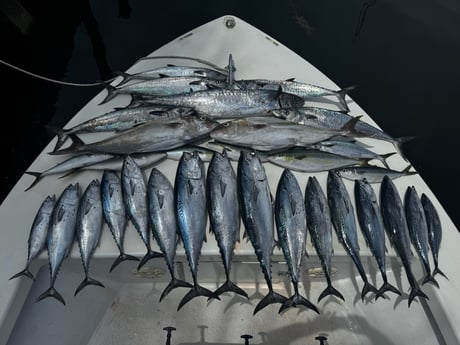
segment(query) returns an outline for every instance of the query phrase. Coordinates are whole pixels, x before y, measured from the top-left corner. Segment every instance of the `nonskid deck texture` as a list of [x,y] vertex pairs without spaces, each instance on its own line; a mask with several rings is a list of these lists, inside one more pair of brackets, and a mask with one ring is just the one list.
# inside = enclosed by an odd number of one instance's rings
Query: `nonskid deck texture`
[[[184,35],[151,54],[157,56],[191,56],[213,62],[222,67],[228,63],[228,55],[232,54],[237,68],[236,75],[238,79],[264,78],[278,80],[291,78],[336,90],[338,86],[307,62],[265,34],[236,18],[236,26],[229,30],[223,17]],[[393,313],[403,322],[415,315],[427,316],[419,301],[413,304],[408,311],[406,302],[408,286],[399,260],[386,237],[386,243],[389,272],[397,271],[396,277],[389,273],[389,281],[395,284],[403,294],[404,301],[394,295],[390,295],[391,301],[361,302],[359,296],[362,282],[351,261],[333,233],[334,254],[332,264],[335,273],[332,278],[334,286],[343,292],[346,299],[345,303],[327,299],[325,308],[319,316],[300,309],[278,316],[278,307],[263,312],[262,316],[249,317],[256,303],[257,298],[252,298],[241,307],[252,310],[242,319],[246,321],[275,318],[283,324],[285,315],[313,320],[319,325],[327,324],[328,308],[344,308],[353,313],[366,309],[369,317],[374,311],[378,329],[381,308],[385,309],[384,316]],[[31,183],[33,177],[23,176],[2,205],[0,217],[6,229],[20,229],[1,243],[2,262],[10,263],[2,269],[8,278],[19,270],[25,261],[28,231],[34,215],[43,199],[54,192],[58,196],[68,184],[78,182],[84,189],[92,179],[102,177],[102,172],[85,172],[59,179],[54,176],[47,176],[29,191],[23,192]],[[454,308],[457,282],[460,278],[456,260],[447,260],[458,256],[459,237],[455,227],[435,197],[419,175],[400,177],[394,181],[402,198],[407,186],[414,185],[419,194],[426,193],[436,206],[441,218],[444,234],[440,255],[440,267],[450,280],[439,278],[440,290],[425,285],[423,289],[430,297],[428,314],[434,313],[438,321],[444,321],[445,333],[454,338],[459,331],[449,327],[460,322],[460,308]],[[128,294],[132,274],[124,275],[123,286],[108,273],[109,263],[119,254],[113,239],[105,224],[100,245],[96,250],[92,265],[107,288],[96,293],[110,293],[112,297],[118,295],[121,311],[125,303],[129,306]],[[3,334],[8,334],[12,327],[26,297],[30,283],[18,280],[8,281],[6,277],[0,283],[1,290],[5,292],[0,298],[0,308]],[[223,282],[222,265],[215,238],[208,234],[201,253],[198,280],[209,288]],[[253,297],[255,281],[259,282],[262,289],[266,288],[251,243],[243,239],[235,248],[234,260],[239,267],[250,261],[255,269],[252,275],[240,276],[236,281],[247,287],[248,294]],[[130,100],[129,96],[119,95],[106,104],[98,105],[106,96],[106,91],[102,91],[67,124],[67,129],[95,116],[127,105]],[[307,295],[314,302],[326,285],[309,234],[307,240],[307,251],[311,257],[305,259],[303,269],[311,269],[303,281],[312,283]],[[381,281],[374,260],[360,232],[359,235],[360,255],[373,284],[380,287]],[[172,320],[176,319],[184,322],[182,314],[176,312],[177,304],[184,291],[178,288],[170,294],[167,304],[158,304],[156,297],[152,310],[163,312],[168,309]],[[33,171],[42,171],[62,161],[64,157],[47,155],[55,146],[54,139],[28,170]],[[130,223],[125,241],[125,252],[141,257],[145,252],[145,248],[134,228]],[[126,72],[132,73],[170,63],[191,65],[191,61],[166,58],[157,60],[145,60],[136,64]],[[204,299],[197,299],[184,308],[200,308],[194,310],[207,313],[208,308],[217,308],[213,315],[227,317],[225,310],[229,305],[215,300],[208,306]],[[271,192],[274,194],[283,169],[266,162],[265,167]],[[325,192],[327,173],[294,173],[303,192],[310,176],[315,175]],[[370,145],[373,150],[382,154],[395,151],[392,144],[378,140],[362,138],[362,142]],[[177,166],[177,161],[166,160],[155,166],[173,182]],[[363,115],[362,120],[377,126],[360,107],[347,97],[350,114],[354,116]],[[396,154],[387,160],[392,169],[403,170],[408,163]],[[79,260],[78,246],[74,245],[70,259],[76,263],[75,269],[80,280],[83,274]],[[183,268],[189,282],[188,268],[181,243],[177,248],[177,259],[184,263]],[[414,254],[412,262],[416,279],[422,278],[423,272],[418,259]],[[68,283],[65,276],[68,265],[64,264],[57,281],[57,287]],[[287,273],[286,264],[276,264],[272,270],[274,281],[279,272]],[[214,262],[211,267],[221,270],[220,281],[206,267],[208,261]],[[275,247],[273,258],[274,263],[284,261],[281,251]],[[68,312],[78,300],[67,292]],[[106,135],[89,134],[84,136],[85,141],[98,140]],[[132,284],[140,287],[139,296],[147,296],[144,284]],[[353,200],[353,182],[344,181]],[[337,107],[336,98],[332,97],[328,104],[332,109]],[[166,325],[157,320],[158,329],[154,333],[159,336],[162,327]],[[283,330],[274,335],[275,342],[282,338]],[[279,288],[288,296],[292,291],[286,291],[275,282],[275,289]],[[400,342],[397,333],[390,336],[396,344]],[[134,269],[134,263],[122,263],[119,268],[124,265]],[[373,189],[379,194],[380,184],[374,184]],[[35,273],[40,263],[34,263],[31,268]],[[46,255],[42,254],[40,264],[46,263]],[[417,329],[432,329],[417,323]],[[112,317],[107,310],[103,322]],[[253,329],[262,332],[266,331],[254,324]],[[152,240],[152,249],[158,250],[157,244]],[[287,287],[291,289],[288,278],[284,277]],[[242,34],[245,38],[245,45],[241,44]],[[136,335],[146,330],[138,328]],[[359,324],[366,316],[364,310]],[[259,278],[246,280],[257,274]],[[311,277],[319,272],[320,278]],[[57,301],[42,301],[47,304]],[[217,46],[208,42],[219,42]],[[376,308],[372,313],[368,308]],[[301,323],[300,319],[291,321]],[[149,263],[146,268],[148,276]],[[316,330],[311,333],[312,339]]]

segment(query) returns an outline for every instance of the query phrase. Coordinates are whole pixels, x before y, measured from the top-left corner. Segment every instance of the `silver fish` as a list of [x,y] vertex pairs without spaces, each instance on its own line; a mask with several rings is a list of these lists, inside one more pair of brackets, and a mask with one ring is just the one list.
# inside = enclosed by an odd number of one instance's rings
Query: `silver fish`
[[210,137],[219,142],[236,145],[263,151],[281,150],[291,148],[297,146],[307,146],[330,138],[339,135],[353,135],[354,131],[353,126],[359,118],[354,118],[342,128],[338,130],[334,129],[316,128],[294,124],[284,120],[269,120],[257,118],[244,118],[226,122],[212,131]]
[[177,235],[178,229],[174,207],[174,192],[173,187],[166,176],[157,169],[153,167],[148,180],[147,189],[148,213],[154,239],[158,244],[164,257],[171,276],[171,281],[162,293],[160,297],[160,302],[172,290],[179,287],[192,287],[189,283],[175,277],[174,265],[175,253],[177,245],[178,236]]
[[341,177],[350,180],[361,180],[366,179],[368,183],[381,183],[384,177],[388,175],[388,178],[393,179],[405,176],[415,175],[418,172],[409,170],[413,167],[409,165],[401,171],[398,171],[381,167],[368,165],[369,166],[363,166],[349,167],[341,168],[337,169]]
[[288,266],[289,272],[294,289],[294,293],[280,308],[279,312],[289,308],[301,305],[313,310],[319,314],[317,307],[311,303],[308,299],[300,295],[298,287],[299,279],[299,273],[303,258],[306,254],[306,239],[307,233],[305,205],[300,187],[296,178],[289,169],[285,169],[282,174],[278,184],[275,199],[275,220],[279,242]]
[[362,264],[359,252],[358,236],[356,226],[356,221],[354,213],[354,209],[351,200],[344,184],[338,173],[334,171],[329,171],[327,179],[327,195],[329,207],[331,214],[331,219],[339,241],[353,261],[364,283],[361,294],[361,298],[363,301],[367,293],[371,292],[378,293],[378,291],[368,280],[366,273]]
[[59,163],[52,167],[41,172],[26,171],[25,174],[32,175],[35,179],[25,191],[29,190],[39,182],[43,177],[55,174],[65,174],[64,177],[82,168],[106,161],[114,157],[115,156],[111,154],[99,153],[82,153],[69,158],[64,161]]
[[96,179],[91,181],[85,190],[79,204],[77,213],[76,232],[77,241],[79,246],[81,258],[84,270],[85,277],[76,289],[75,294],[76,295],[85,287],[89,285],[104,287],[104,285],[95,279],[89,276],[89,272],[90,262],[99,243],[102,232],[103,224],[103,211],[101,199],[101,190],[99,181]]
[[147,252],[139,264],[137,269],[139,269],[150,259],[163,256],[162,254],[152,250],[151,245],[150,233],[148,216],[147,193],[147,188],[143,171],[139,167],[129,155],[127,155],[124,160],[121,175],[123,198],[129,218],[139,234],[147,249]]
[[437,274],[441,275],[447,279],[447,276],[439,269],[438,265],[439,251],[442,239],[442,227],[438,212],[436,210],[432,202],[426,194],[422,193],[421,200],[427,222],[428,230],[429,237],[428,237],[434,263],[433,277]]
[[[272,111],[274,115],[292,122],[313,127],[336,129],[343,127],[353,116],[344,113],[327,109],[314,107],[302,107],[304,108],[280,109]],[[369,124],[364,121],[359,121],[355,127],[357,133],[356,137],[362,136],[380,140],[386,141],[392,144],[401,157],[407,160],[402,151],[402,144],[412,139],[415,137],[408,137],[394,138],[380,129]]]
[[161,78],[150,79],[136,82],[132,84],[115,87],[109,84],[105,84],[107,94],[103,101],[99,104],[103,104],[111,100],[121,94],[146,96],[150,97],[175,95],[206,90],[209,88],[205,85],[200,83],[202,77],[163,77]]
[[191,115],[168,119],[160,120],[153,122],[148,122],[141,125],[108,138],[97,142],[86,144],[81,141],[77,136],[72,135],[73,144],[68,148],[59,150],[49,154],[64,154],[80,152],[98,152],[114,154],[128,154],[152,152],[165,151],[173,149],[181,146],[207,137],[209,133],[218,123],[205,117]]
[[[138,166],[139,168],[144,169],[152,166],[162,161],[167,158],[167,154],[164,152],[147,152],[149,153],[132,154],[131,157]],[[100,163],[98,163],[82,168],[84,170],[111,170],[119,172],[122,169],[124,157],[123,155],[114,155],[114,157],[110,159]]]
[[311,173],[327,171],[340,168],[365,164],[368,160],[360,160],[352,158],[349,158],[326,152],[310,149],[296,148],[294,149],[267,155],[267,160],[276,165],[281,167],[290,169],[294,171]]
[[30,273],[29,267],[32,261],[45,249],[49,225],[50,224],[51,216],[56,200],[54,193],[52,196],[47,196],[40,206],[34,218],[30,231],[28,239],[28,248],[26,265],[25,269],[12,276],[10,280],[24,275],[33,280],[36,280],[31,272]]
[[265,115],[275,109],[303,106],[304,101],[301,97],[276,91],[258,90],[211,89],[213,90],[201,91],[181,95],[163,96],[153,98],[148,101],[151,104],[176,106],[193,108],[199,114],[211,117],[221,118],[239,118],[249,116]]
[[239,239],[240,225],[240,217],[239,204],[237,192],[237,182],[236,175],[225,150],[221,153],[215,151],[207,171],[207,178],[208,208],[210,224],[210,229],[215,235],[222,259],[226,276],[226,281],[214,292],[218,296],[225,292],[233,292],[248,298],[247,293],[230,280],[230,275],[233,253],[236,243]]
[[47,242],[48,258],[50,269],[50,287],[36,299],[38,301],[48,297],[53,297],[65,305],[65,300],[58,291],[54,287],[58,273],[64,260],[69,254],[74,241],[76,228],[77,213],[80,196],[80,188],[78,182],[74,185],[70,184],[61,194],[56,203],[51,216],[51,220],[48,231]]
[[193,278],[193,287],[183,298],[179,303],[178,310],[193,298],[200,296],[204,296],[219,299],[217,295],[211,291],[199,285],[197,279],[198,263],[201,252],[201,248],[204,240],[207,224],[205,168],[197,152],[190,153],[184,152],[183,156],[178,165],[175,180],[176,217],[178,221],[178,225],[180,234]]
[[412,244],[415,248],[425,270],[425,277],[421,285],[430,282],[439,288],[439,285],[432,275],[429,259],[429,244],[428,237],[429,235],[427,222],[422,204],[420,199],[414,186],[408,186],[404,198],[404,205],[410,239]]
[[104,218],[110,230],[120,253],[110,268],[110,272],[123,261],[130,260],[139,261],[139,258],[126,254],[124,250],[124,239],[128,222],[128,217],[123,197],[121,179],[115,171],[105,170],[101,180],[101,196]]
[[132,74],[124,72],[118,72],[116,73],[124,79],[116,86],[119,87],[132,80],[146,80],[164,77],[164,76],[171,77],[200,77],[225,81],[227,78],[226,74],[216,70],[208,68],[203,67],[189,66],[184,66],[168,64],[168,65],[157,68],[139,72]]
[[67,129],[51,128],[57,134],[57,142],[53,151],[57,151],[64,143],[70,134],[75,134],[101,132],[114,131],[120,132],[150,121],[167,117],[186,115],[191,113],[191,109],[187,108],[173,108],[165,106],[138,106],[136,107],[128,107],[116,108],[112,111],[92,118]]
[[307,227],[310,234],[312,243],[320,260],[323,271],[326,277],[327,285],[326,289],[319,296],[318,301],[329,295],[334,295],[343,300],[345,299],[340,292],[332,286],[331,275],[331,257],[333,252],[332,239],[332,224],[329,207],[326,196],[315,176],[309,176],[305,193],[305,199]]
[[258,156],[254,152],[246,151],[241,151],[237,172],[237,177],[242,219],[248,236],[251,242],[260,265],[269,290],[268,294],[258,303],[254,311],[256,313],[270,304],[277,303],[285,304],[287,298],[275,292],[272,285],[271,257],[274,241],[274,219],[273,208],[269,186],[265,170]]
[[402,261],[411,289],[408,302],[409,306],[416,296],[422,297],[428,299],[428,297],[420,288],[412,272],[410,260],[410,256],[411,256],[409,232],[405,215],[403,204],[396,188],[394,184],[389,177],[385,176],[382,182],[380,192],[380,202],[383,219],[386,231],[392,245]]
[[388,282],[385,263],[385,233],[383,220],[374,190],[368,182],[365,180],[355,180],[354,192],[355,198],[357,218],[364,236],[368,245],[376,260],[383,279],[383,284],[379,289],[376,295],[376,299],[383,297],[385,292],[390,291],[401,296],[401,292],[395,287]]

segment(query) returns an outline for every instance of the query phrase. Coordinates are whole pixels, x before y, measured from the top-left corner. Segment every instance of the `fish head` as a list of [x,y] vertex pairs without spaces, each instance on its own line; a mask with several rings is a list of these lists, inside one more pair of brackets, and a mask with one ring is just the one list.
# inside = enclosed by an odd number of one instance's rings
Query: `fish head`
[[190,119],[190,123],[191,122],[194,129],[190,129],[195,131],[198,133],[208,133],[220,125],[220,123],[208,117],[204,116],[187,116],[186,118]]
[[245,120],[230,120],[232,121],[227,121],[220,124],[215,128],[212,131],[210,137],[216,140],[227,140],[232,138],[238,134],[244,124],[243,122],[248,122]]
[[204,170],[204,166],[203,162],[199,156],[199,152],[195,150],[196,151],[190,152],[184,152],[181,158],[181,164],[182,168],[180,169],[183,174],[189,179],[198,180],[203,178]]
[[250,173],[256,181],[264,181],[267,179],[263,165],[258,154],[254,151],[249,151],[241,150],[240,163],[244,165],[248,168],[247,173]]

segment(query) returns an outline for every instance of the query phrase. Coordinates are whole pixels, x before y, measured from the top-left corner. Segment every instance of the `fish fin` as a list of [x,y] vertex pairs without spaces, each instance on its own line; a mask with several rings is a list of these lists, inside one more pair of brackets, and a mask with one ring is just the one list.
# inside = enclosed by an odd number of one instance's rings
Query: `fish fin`
[[187,303],[194,298],[200,296],[210,297],[211,298],[220,300],[219,296],[218,296],[213,292],[197,284],[195,284],[191,289],[183,298],[180,302],[178,307],[177,310],[179,310]]
[[171,76],[164,74],[160,73],[158,74],[159,78],[168,78]]
[[361,292],[361,298],[363,302],[365,297],[369,292],[374,292],[372,293],[378,294],[378,290],[371,284],[367,281],[365,281],[364,285]]
[[182,280],[180,280],[174,277],[173,276],[170,282],[166,288],[165,288],[160,297],[160,302],[174,289],[180,287],[191,288],[192,286],[192,284]]
[[132,180],[130,180],[129,183],[130,184],[131,196],[133,196],[135,194],[136,190],[136,185],[134,181]]
[[351,136],[354,137],[362,136],[362,134],[358,131],[357,131],[355,127],[358,122],[361,121],[362,115],[361,115],[353,117],[349,120],[342,126],[341,131],[343,131],[345,135]]
[[65,130],[62,129],[51,125],[45,125],[45,128],[49,130],[54,134],[57,136],[57,141],[55,146],[53,150],[53,152],[59,150],[65,142],[67,140],[68,136]]
[[159,204],[160,209],[162,209],[164,204],[164,195],[162,195],[158,190],[156,193],[158,202]]
[[345,300],[342,294],[336,289],[331,285],[328,285],[325,290],[321,293],[318,299],[318,302],[325,297],[329,295],[333,295],[345,301]]
[[415,281],[414,280],[414,284],[411,288],[411,291],[409,297],[408,304],[409,308],[411,304],[415,297],[417,296],[425,298],[428,300],[429,300],[428,296],[423,292]]
[[51,286],[51,287],[39,296],[38,297],[36,300],[36,302],[40,301],[48,297],[53,297],[64,305],[66,304],[64,298],[60,295],[62,294],[58,293],[54,286]]
[[396,154],[398,152],[392,152],[390,153],[379,155],[381,158],[381,160],[380,160],[384,165],[387,169],[391,169],[390,168],[387,162],[387,159],[392,156]]
[[154,250],[149,249],[147,253],[145,255],[140,262],[138,266],[138,271],[144,264],[151,259],[160,257],[164,257],[162,256],[164,255],[158,252],[152,251]]
[[38,172],[27,171],[24,173],[33,176],[35,178],[34,180],[29,187],[28,187],[23,191],[27,191],[29,190],[33,187],[41,180],[43,176],[42,173]]
[[21,276],[25,276],[29,278],[33,281],[35,281],[35,277],[33,275],[29,270],[29,267],[26,267],[25,269],[21,271],[9,278],[9,280],[11,280]]
[[80,150],[78,149],[86,144],[75,134],[69,134],[68,137],[72,140],[72,144],[69,147],[55,151],[52,151],[47,154],[53,155],[56,155],[72,153],[73,153]]
[[336,92],[339,99],[339,101],[344,111],[349,112],[349,108],[346,102],[346,98],[347,94],[353,90],[358,87],[358,85],[354,85],[352,86],[346,87]]
[[99,286],[104,288],[105,286],[100,282],[88,276],[87,275],[81,283],[80,283],[75,292],[74,295],[75,296],[84,288],[89,285]]
[[57,221],[61,221],[65,213],[65,209],[64,207],[60,206],[57,212],[58,212],[57,218],[59,220]]
[[296,81],[294,80],[297,78],[293,77],[295,78],[291,78],[285,79],[285,81],[290,82]]
[[224,284],[217,289],[214,293],[215,295],[220,296],[222,293],[227,292],[233,292],[242,296],[248,299],[249,299],[249,297],[245,291],[237,286],[237,285],[228,279],[227,279]]
[[224,197],[227,185],[221,178],[220,180],[220,188],[221,196]]
[[423,285],[429,282],[436,286],[438,288],[439,288],[439,284],[438,283],[435,279],[433,275],[430,274],[432,273],[428,273],[425,277],[422,283],[422,285]]
[[281,307],[280,306],[279,313],[280,313],[289,308],[294,307],[301,305],[305,306],[305,307],[314,311],[318,314],[320,314],[320,313],[316,306],[307,299],[299,294],[300,293],[295,293],[295,294],[285,301]]
[[115,260],[111,266],[109,271],[110,273],[122,262],[127,260],[138,261],[140,260],[137,257],[123,253],[121,253]]
[[117,94],[116,93],[117,88],[109,84],[110,83],[101,82],[101,83],[105,88],[107,90],[107,94],[106,97],[97,105],[101,105],[106,103],[116,97]]
[[440,274],[442,276],[446,279],[449,280],[447,276],[437,267],[435,267],[435,269],[433,271],[432,275],[435,276],[436,274]]
[[412,167],[412,165],[409,165],[401,171],[400,172],[406,175],[413,175],[418,173],[415,171],[410,171],[410,170]]
[[134,76],[125,72],[119,71],[121,72],[113,72],[116,73],[114,74],[123,78],[117,85],[117,87],[119,87],[125,84],[130,81],[130,80],[134,78]]
[[255,309],[253,313],[254,315],[258,312],[266,307],[271,304],[278,303],[284,304],[287,300],[287,298],[271,290],[265,297],[260,300]]
[[273,240],[273,244],[272,251],[272,253],[275,248],[281,249],[281,246],[279,240]]
[[79,168],[74,168],[76,169],[72,169],[68,172],[63,175],[59,176],[58,179],[61,179],[69,176],[80,170]]
[[410,136],[408,137],[401,137],[393,139],[393,141],[392,142],[398,154],[406,161],[408,161],[408,160],[405,156],[402,151],[402,145],[408,141],[415,139],[415,136]]
[[401,296],[401,293],[397,288],[386,281],[383,284],[378,291],[375,297],[375,301],[376,300],[380,297],[385,298],[384,293],[388,291],[391,292],[392,292],[400,296]]

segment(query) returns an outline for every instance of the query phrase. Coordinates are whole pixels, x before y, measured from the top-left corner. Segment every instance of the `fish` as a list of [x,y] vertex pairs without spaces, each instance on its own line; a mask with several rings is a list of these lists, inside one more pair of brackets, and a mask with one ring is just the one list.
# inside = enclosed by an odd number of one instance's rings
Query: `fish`
[[262,79],[240,80],[236,82],[239,87],[248,90],[254,89],[271,90],[278,90],[279,87],[284,92],[290,93],[306,99],[328,96],[337,96],[341,106],[347,113],[349,109],[345,98],[347,94],[356,88],[356,86],[350,86],[338,90],[334,90],[316,85],[295,81],[295,78],[284,80],[272,80]]
[[40,180],[46,176],[57,174],[64,174],[66,176],[82,168],[106,161],[114,157],[115,156],[111,154],[99,153],[83,153],[71,157],[59,163],[52,167],[41,172],[26,171],[25,173],[34,177],[36,179],[24,190],[27,191],[34,187]]
[[80,123],[70,128],[66,128],[62,129],[48,126],[57,136],[57,141],[53,151],[57,151],[65,142],[68,138],[70,134],[92,133],[114,131],[119,132],[135,127],[146,122],[152,121],[163,118],[187,115],[192,113],[191,108],[173,108],[165,106],[150,106],[124,107],[116,108],[109,112],[102,114]]
[[353,167],[359,165],[363,165],[367,164],[368,159],[361,159],[349,158],[331,153],[321,151],[313,149],[296,148],[276,153],[268,153],[267,158],[268,161],[278,166],[290,169],[294,171],[308,173],[322,172],[345,167]]
[[175,212],[174,197],[174,189],[167,177],[156,168],[152,168],[149,177],[147,185],[147,195],[148,213],[153,236],[159,246],[165,260],[172,279],[160,296],[160,302],[174,289],[180,287],[190,288],[192,285],[185,281],[178,279],[175,274],[174,265],[174,261],[178,238],[178,229]]
[[428,230],[429,237],[428,238],[431,251],[434,263],[434,269],[432,275],[439,274],[445,278],[448,279],[446,275],[439,269],[439,251],[442,239],[442,227],[438,212],[436,210],[432,202],[426,194],[422,192],[421,200],[427,222]]
[[325,140],[338,135],[352,136],[354,133],[354,125],[359,119],[354,117],[340,129],[335,129],[331,130],[323,128],[316,128],[293,124],[288,121],[282,120],[271,120],[267,122],[266,118],[245,118],[241,119],[235,119],[224,123],[210,132],[210,137],[216,141],[224,143],[242,146],[256,150],[264,151],[281,150],[299,146],[303,147],[309,145]]
[[75,291],[75,296],[85,287],[89,285],[104,287],[102,283],[89,276],[89,272],[90,262],[99,243],[102,232],[104,218],[103,217],[103,211],[101,199],[101,187],[98,180],[94,179],[89,184],[85,190],[78,206],[76,228],[76,236],[80,251],[81,258],[84,270],[85,277]]
[[325,152],[331,153],[350,158],[361,160],[372,160],[374,159],[380,161],[388,170],[389,167],[386,159],[390,157],[396,153],[394,152],[389,153],[381,155],[374,152],[364,147],[358,143],[354,142],[350,142],[335,140],[326,140],[307,146],[310,148]]
[[131,129],[102,140],[96,142],[85,144],[77,135],[69,135],[73,142],[68,148],[49,153],[53,155],[68,154],[74,154],[80,152],[95,152],[124,155],[130,155],[136,153],[143,153],[165,151],[177,148],[186,144],[206,138],[211,130],[216,127],[219,123],[203,116],[197,116],[191,115],[165,119],[152,122],[148,122]]
[[189,292],[183,297],[178,306],[177,310],[181,309],[184,305],[192,299],[199,296],[203,296],[211,298],[220,299],[215,293],[199,285],[197,280],[198,264],[199,259],[203,242],[205,238],[207,223],[207,213],[206,206],[207,202],[206,193],[205,169],[204,164],[199,157],[198,152],[184,152],[183,156],[179,162],[176,173],[174,190],[175,194],[175,208],[179,231],[193,279],[193,286]]
[[207,90],[209,88],[204,84],[200,83],[202,78],[193,76],[191,77],[173,77],[165,76],[159,78],[143,80],[128,85],[118,86],[113,86],[107,83],[104,85],[107,91],[107,95],[99,104],[99,105],[107,103],[118,95],[138,95],[150,97],[161,96],[167,96]]
[[53,209],[56,202],[56,197],[54,193],[53,195],[48,195],[42,202],[35,216],[29,233],[28,242],[27,260],[25,268],[11,277],[10,280],[21,276],[26,276],[35,282],[35,278],[29,269],[31,263],[46,247],[47,235]]
[[340,299],[345,300],[342,294],[332,286],[331,275],[331,257],[333,253],[332,238],[332,222],[329,208],[327,198],[321,186],[315,176],[309,176],[305,191],[305,203],[307,227],[311,237],[311,241],[321,262],[322,269],[326,277],[327,287],[321,293],[318,299],[318,302],[325,297],[329,295],[334,295]]
[[400,171],[385,168],[372,165],[368,165],[366,166],[358,166],[346,167],[337,169],[341,177],[350,180],[361,180],[365,179],[369,183],[381,183],[384,177],[388,175],[388,178],[393,179],[399,178],[404,176],[408,176],[418,174],[416,171],[409,171],[413,167],[409,164],[407,167]]
[[210,229],[215,236],[223,263],[225,271],[226,280],[214,293],[218,296],[225,292],[233,292],[242,296],[249,298],[246,292],[240,288],[230,279],[230,275],[233,253],[236,243],[239,239],[240,225],[240,212],[238,196],[238,189],[236,175],[225,150],[221,153],[215,151],[208,167],[207,174],[206,184],[208,200],[208,209],[210,224]]
[[[294,108],[288,109],[287,107],[283,109],[276,109],[272,111],[272,114],[283,119],[299,124],[315,127],[324,127],[332,129],[337,129],[343,127],[352,117],[351,115],[338,111],[323,108],[311,107]],[[355,137],[368,137],[373,139],[382,140],[391,143],[400,156],[407,161],[402,149],[402,145],[408,141],[412,140],[416,137],[411,136],[396,138],[394,138],[380,129],[361,120],[355,125],[356,132]]]
[[420,199],[414,186],[408,186],[405,193],[404,200],[405,216],[406,216],[410,239],[422,263],[425,270],[425,277],[422,283],[422,285],[429,282],[439,288],[439,285],[431,273],[431,269],[429,259],[429,244],[428,237],[429,235],[427,222],[422,204]]
[[204,67],[188,66],[184,66],[169,64],[164,66],[135,73],[132,74],[124,72],[117,72],[117,75],[121,76],[124,79],[116,85],[119,87],[134,79],[135,80],[146,80],[164,77],[164,76],[171,77],[200,77],[219,80],[226,80],[227,76],[226,74],[216,70]]
[[139,261],[137,257],[125,253],[124,248],[124,240],[128,221],[128,217],[124,201],[123,199],[121,179],[115,171],[111,170],[104,170],[101,181],[101,198],[103,210],[103,214],[105,221],[108,225],[117,247],[120,253],[111,266],[109,272],[110,272],[122,262],[126,260]]
[[383,179],[380,190],[380,202],[381,210],[386,232],[391,243],[401,260],[405,270],[408,281],[411,287],[408,303],[409,307],[414,298],[418,296],[424,298],[429,299],[427,295],[421,290],[412,272],[410,260],[411,254],[409,232],[403,204],[399,194],[392,180],[387,175]]
[[366,273],[362,264],[359,252],[360,250],[356,225],[356,219],[354,213],[354,208],[350,197],[341,177],[337,172],[332,170],[328,172],[327,181],[327,195],[328,203],[331,214],[332,223],[340,242],[354,263],[364,283],[361,293],[362,302],[367,294],[372,292],[377,294],[378,290],[369,282]]
[[49,226],[46,245],[48,253],[48,258],[50,270],[50,286],[45,292],[38,296],[37,301],[43,300],[48,297],[52,297],[56,299],[60,302],[65,305],[65,301],[61,294],[55,288],[55,283],[60,269],[65,258],[67,258],[74,242],[76,229],[77,213],[80,197],[80,187],[78,182],[74,184],[70,184],[66,187],[57,200],[51,216],[51,220]]
[[229,118],[238,118],[250,116],[255,116],[266,115],[274,109],[288,108],[302,106],[305,101],[298,96],[277,91],[267,90],[245,90],[223,89],[212,89],[210,90],[193,92],[186,94],[154,97],[148,100],[148,104],[165,105],[180,107],[189,107],[194,109],[198,114],[214,118],[224,119]]
[[150,232],[148,216],[147,193],[147,188],[143,171],[139,168],[130,155],[127,155],[124,160],[121,175],[122,190],[123,198],[129,218],[139,234],[147,249],[147,251],[145,255],[138,265],[138,270],[150,259],[163,256],[162,254],[151,249]]
[[401,296],[401,292],[395,287],[388,282],[385,263],[385,230],[380,208],[378,204],[376,195],[373,189],[366,179],[361,180],[355,180],[354,185],[354,192],[357,218],[362,232],[366,240],[366,242],[377,262],[383,280],[383,284],[379,289],[376,295],[376,300],[380,297],[384,298],[384,293],[389,291]]
[[279,313],[291,307],[295,307],[302,305],[314,311],[319,314],[317,307],[305,297],[300,295],[298,286],[299,280],[299,275],[303,257],[306,255],[306,243],[307,231],[305,206],[301,189],[295,176],[289,169],[284,169],[277,186],[275,201],[275,220],[277,231],[279,245],[280,245],[287,263],[291,280],[294,288],[294,294],[279,308]]
[[284,304],[288,299],[274,291],[272,284],[271,257],[274,241],[274,216],[272,200],[268,182],[264,167],[259,157],[255,152],[246,150],[241,150],[240,157],[237,168],[238,193],[241,207],[241,212],[242,220],[248,236],[251,242],[263,273],[269,291],[267,295],[263,297],[256,306],[253,313],[254,315],[261,310],[271,304],[278,303]]

